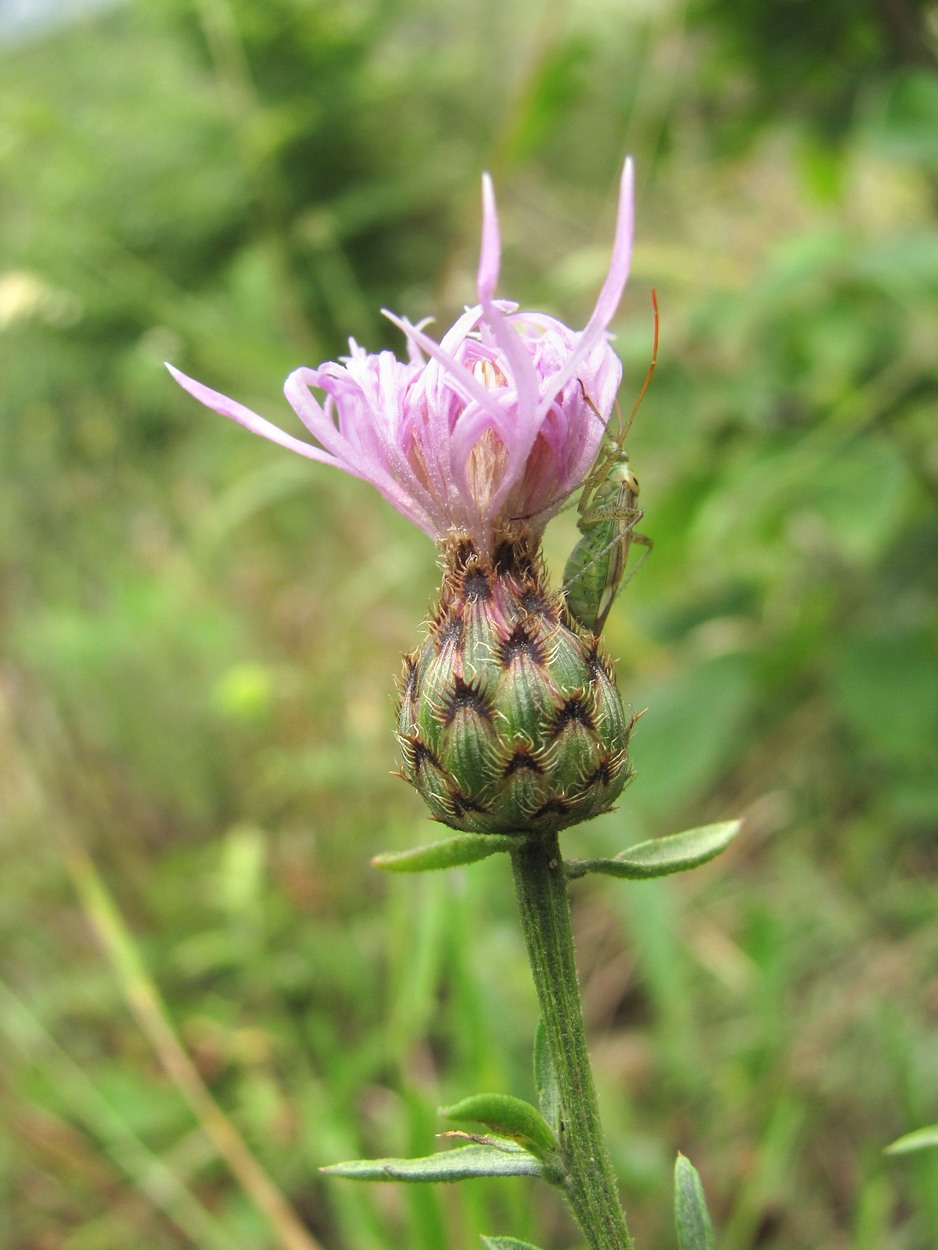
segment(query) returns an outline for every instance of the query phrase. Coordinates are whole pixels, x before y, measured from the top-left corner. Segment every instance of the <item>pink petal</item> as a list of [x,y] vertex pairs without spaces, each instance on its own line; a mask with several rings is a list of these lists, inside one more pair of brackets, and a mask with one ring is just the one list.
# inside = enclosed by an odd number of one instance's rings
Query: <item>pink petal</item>
[[179,385],[205,406],[239,423],[254,433],[311,459],[334,465],[336,461],[332,455],[290,435],[243,405],[187,376],[165,361],[168,370]]
[[538,382],[532,358],[518,335],[492,301],[499,273],[500,257],[500,238],[493,185],[489,174],[483,174],[483,224],[477,287],[486,323],[510,367],[517,399],[517,414],[523,427],[515,432],[514,447],[510,455],[510,468],[494,503],[499,503],[523,471],[524,465],[538,431]]
[[405,318],[400,318],[386,309],[382,309],[382,314],[395,325],[426,354],[442,366],[448,379],[464,398],[471,399],[490,412],[497,419],[502,415],[489,390],[461,365],[457,360]]
[[[327,459],[347,472],[372,484],[395,508],[433,536],[436,528],[430,524],[426,508],[422,505],[428,501],[427,492],[419,488],[408,471],[406,484],[400,483],[391,471],[391,464],[376,421],[358,423],[356,433],[364,436],[369,446],[355,445],[338,430],[323,408],[310,393],[309,386],[323,387],[320,371],[301,366],[290,374],[284,386],[284,392],[291,405],[317,439],[329,447],[333,454]],[[420,490],[421,500],[414,499],[415,487]]]
[[487,305],[491,300],[497,285],[500,269],[500,236],[493,185],[489,173],[483,173],[483,215],[482,234],[477,281],[477,288],[480,304]]
[[620,192],[615,235],[609,269],[593,312],[565,366],[551,381],[552,393],[542,397],[540,411],[546,411],[557,392],[574,377],[581,363],[604,332],[615,314],[627,281],[630,267],[633,227],[633,164],[630,156],[625,163],[620,181]]

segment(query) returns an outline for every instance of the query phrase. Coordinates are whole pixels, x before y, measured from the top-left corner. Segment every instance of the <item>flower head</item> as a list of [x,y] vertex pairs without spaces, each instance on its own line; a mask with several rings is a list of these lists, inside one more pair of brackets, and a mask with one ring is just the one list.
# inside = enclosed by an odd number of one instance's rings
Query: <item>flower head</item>
[[481,553],[491,553],[498,541],[519,531],[534,541],[568,494],[582,482],[594,462],[621,378],[621,364],[609,346],[607,331],[628,277],[632,229],[632,166],[628,160],[623,170],[612,260],[593,313],[583,331],[575,331],[546,314],[519,311],[515,304],[494,298],[500,268],[500,239],[493,187],[487,174],[483,180],[483,230],[477,281],[478,304],[465,312],[438,343],[407,319],[384,313],[406,335],[409,359],[400,362],[390,351],[370,354],[351,340],[349,356],[312,368],[298,367],[285,382],[286,397],[315,442],[297,439],[237,402],[167,366],[178,382],[203,404],[291,450],[342,469],[373,484],[389,502],[437,542],[468,538]]

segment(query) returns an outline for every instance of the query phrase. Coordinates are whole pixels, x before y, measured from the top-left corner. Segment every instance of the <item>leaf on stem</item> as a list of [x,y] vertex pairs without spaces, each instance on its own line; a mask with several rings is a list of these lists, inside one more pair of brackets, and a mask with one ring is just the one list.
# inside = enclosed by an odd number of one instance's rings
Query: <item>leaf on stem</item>
[[483,1235],[481,1238],[485,1250],[539,1250],[539,1248],[530,1243],[511,1237],[496,1237],[492,1238]]
[[905,1154],[929,1148],[938,1147],[938,1123],[909,1132],[885,1147],[885,1154]]
[[558,1131],[560,1123],[560,1092],[553,1060],[548,1043],[543,1019],[539,1019],[534,1041],[534,1073],[535,1085],[542,1115],[554,1134]]
[[440,1108],[440,1114],[449,1120],[480,1123],[499,1136],[513,1141],[540,1159],[550,1159],[559,1148],[554,1133],[539,1111],[532,1105],[522,1099],[506,1094],[484,1093],[470,1096],[451,1106]]
[[393,872],[419,872],[439,870],[476,862],[500,851],[510,851],[518,849],[520,838],[508,835],[464,833],[424,846],[398,852],[386,852],[374,856],[371,861],[373,867]]
[[739,832],[742,821],[734,820],[709,825],[640,843],[610,859],[582,860],[570,860],[566,862],[567,875],[574,879],[592,871],[628,879],[648,879],[692,869],[713,859],[726,848]]
[[506,1141],[497,1145],[472,1145],[417,1159],[388,1158],[373,1160],[358,1160],[335,1164],[319,1169],[325,1173],[354,1180],[377,1182],[450,1182],[486,1176],[528,1176],[545,1177],[545,1165],[536,1157],[512,1142]]
[[701,1180],[695,1168],[685,1156],[678,1154],[675,1166],[675,1220],[679,1250],[714,1250],[714,1240],[712,1227]]

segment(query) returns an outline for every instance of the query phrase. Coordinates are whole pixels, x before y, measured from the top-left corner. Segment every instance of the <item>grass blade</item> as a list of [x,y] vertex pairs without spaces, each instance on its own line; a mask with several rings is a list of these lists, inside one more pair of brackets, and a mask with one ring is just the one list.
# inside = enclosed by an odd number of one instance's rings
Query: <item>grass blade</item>
[[73,839],[63,840],[65,863],[84,909],[122,986],[123,993],[167,1074],[246,1193],[268,1220],[284,1250],[322,1250],[321,1246],[301,1222],[295,1211],[250,1151],[234,1125],[214,1099],[195,1066],[177,1038],[156,987],[146,969],[135,944],[111,896],[89,857]]

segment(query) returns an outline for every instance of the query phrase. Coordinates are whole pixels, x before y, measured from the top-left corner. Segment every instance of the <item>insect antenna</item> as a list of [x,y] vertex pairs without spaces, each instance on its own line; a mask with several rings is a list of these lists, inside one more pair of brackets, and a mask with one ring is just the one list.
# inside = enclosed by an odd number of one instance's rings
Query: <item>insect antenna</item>
[[656,367],[659,343],[659,311],[656,292],[653,288],[651,294],[654,318],[652,357],[640,391],[627,420],[621,425],[621,413],[617,399],[616,408],[620,415],[620,428],[615,438],[608,436],[608,428],[595,404],[587,393],[582,381],[578,379],[584,401],[603,425],[609,444],[607,451],[601,450],[594,465],[585,481],[581,504],[581,512],[588,503],[594,491],[602,484],[611,468],[622,454],[625,441],[651,382]]
[[624,427],[617,441],[620,448],[630,430],[631,426],[647,392],[656,368],[659,343],[659,312],[656,291],[652,287],[651,294],[654,317],[653,342],[652,357],[641,389]]
[[[650,384],[656,367],[659,342],[659,309],[655,288],[651,292],[654,320],[652,357],[641,389],[627,420],[614,438],[609,435],[608,426],[586,389],[582,379],[576,378],[584,401],[602,425],[604,442],[608,442],[610,448],[606,451],[600,450],[596,461],[582,486],[581,504],[590,497],[595,488],[602,483],[611,467],[622,452],[624,443]],[[539,514],[553,508],[576,492],[581,486],[576,486],[549,502],[535,512],[511,518],[512,521],[526,521]],[[616,399],[616,409],[621,418],[621,410]]]
[[[647,392],[656,368],[659,344],[659,310],[656,292],[653,288],[651,294],[653,309],[653,344],[651,360],[640,391],[627,419],[612,442],[617,454],[621,451],[626,438]],[[601,415],[580,380],[580,385],[584,400],[602,423]],[[615,406],[619,410],[618,399]],[[607,432],[606,422],[602,422]]]

